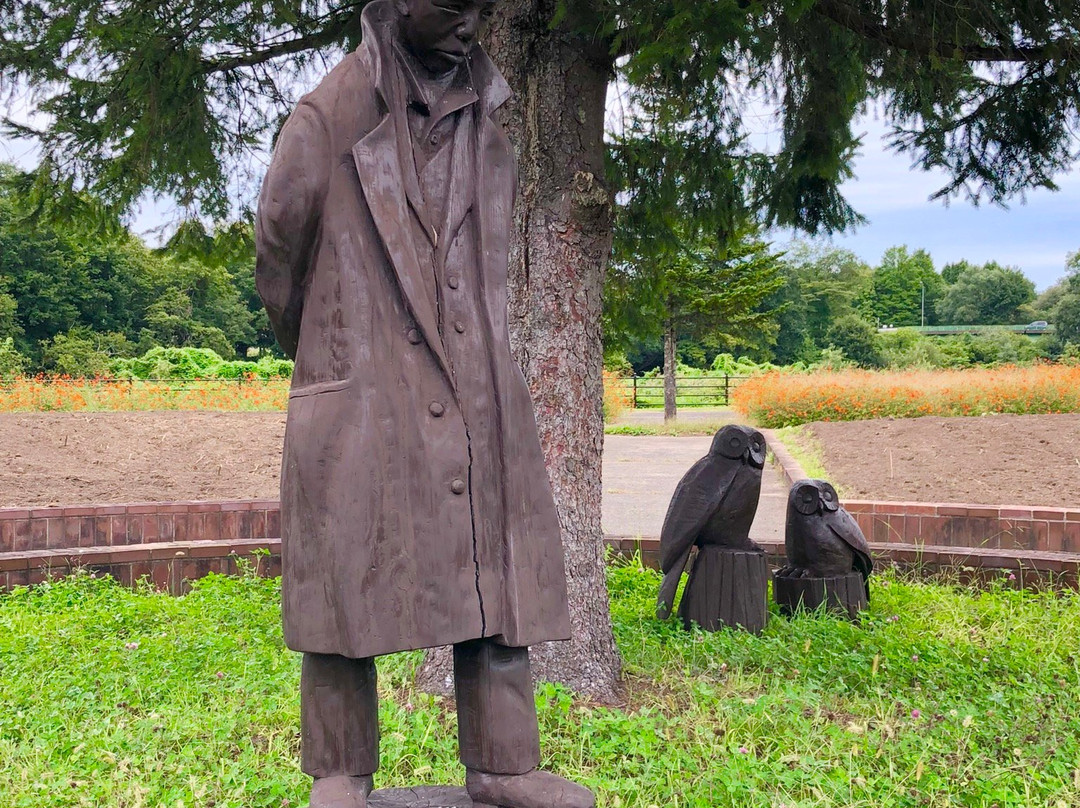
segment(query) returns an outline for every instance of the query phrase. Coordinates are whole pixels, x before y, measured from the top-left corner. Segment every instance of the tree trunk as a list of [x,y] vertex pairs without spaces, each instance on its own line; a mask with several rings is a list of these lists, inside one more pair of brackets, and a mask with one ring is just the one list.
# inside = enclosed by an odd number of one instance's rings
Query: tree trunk
[[673,323],[670,319],[665,322],[664,337],[664,418],[665,423],[672,421],[677,417],[676,382],[676,368],[677,362],[676,355],[676,336]]
[[[532,393],[538,426],[561,524],[573,637],[569,641],[532,647],[533,674],[605,702],[618,699],[621,662],[613,637],[606,586],[601,521],[601,457],[603,445],[601,311],[603,276],[612,241],[612,197],[605,181],[603,130],[607,84],[613,72],[609,46],[576,36],[562,26],[551,29],[557,0],[502,0],[484,45],[516,93],[501,113],[503,125],[517,152],[520,174],[509,269],[510,325],[512,341]],[[420,677],[430,683],[432,670]],[[445,673],[435,681],[446,684]]]

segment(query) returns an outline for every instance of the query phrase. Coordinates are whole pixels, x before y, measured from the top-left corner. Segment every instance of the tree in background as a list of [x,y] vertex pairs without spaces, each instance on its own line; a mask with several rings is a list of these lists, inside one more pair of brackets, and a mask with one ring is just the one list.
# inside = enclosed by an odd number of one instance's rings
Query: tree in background
[[1066,277],[1059,283],[1063,290],[1052,311],[1052,318],[1055,329],[1054,338],[1057,347],[1062,350],[1068,350],[1072,353],[1080,353],[1080,250],[1069,255],[1066,262]]
[[882,355],[878,342],[876,329],[858,314],[847,314],[836,320],[828,330],[827,339],[830,346],[842,350],[845,358],[864,368],[875,368],[883,365]]
[[762,308],[776,310],[778,329],[773,351],[774,361],[780,364],[816,361],[821,350],[828,345],[827,334],[833,323],[842,317],[856,313],[869,291],[871,269],[853,253],[843,249],[796,243],[786,251],[782,264],[784,286],[766,300]]
[[719,244],[717,238],[700,232],[692,240],[656,251],[651,244],[627,235],[627,251],[616,253],[619,257],[609,270],[605,291],[606,332],[613,341],[634,338],[644,340],[662,338],[664,346],[664,402],[665,422],[675,418],[677,410],[675,392],[678,340],[697,339],[720,347],[750,343],[767,344],[775,334],[774,312],[761,310],[761,303],[782,285],[779,256],[770,252],[769,245],[748,233],[728,244]]
[[940,275],[936,272],[930,255],[924,250],[920,249],[911,254],[906,246],[898,246],[887,249],[871,277],[869,297],[866,304],[867,312],[879,325],[899,327],[936,324],[935,306],[943,291],[945,284]]
[[1002,266],[992,261],[980,266],[964,263],[959,272],[935,305],[938,322],[962,325],[1024,324],[1031,321],[1035,315],[1031,305],[1035,298],[1035,285],[1019,268]]

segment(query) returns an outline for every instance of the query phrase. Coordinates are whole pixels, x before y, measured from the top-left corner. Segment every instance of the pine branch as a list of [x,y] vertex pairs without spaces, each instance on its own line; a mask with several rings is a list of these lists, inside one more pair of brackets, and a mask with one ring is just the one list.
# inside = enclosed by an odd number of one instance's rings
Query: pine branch
[[948,42],[887,26],[879,19],[866,16],[843,0],[819,0],[812,7],[813,11],[846,29],[869,40],[901,50],[944,59],[983,62],[1042,62],[1080,58],[1080,42],[1071,37],[1064,37],[1041,44],[1000,44]]

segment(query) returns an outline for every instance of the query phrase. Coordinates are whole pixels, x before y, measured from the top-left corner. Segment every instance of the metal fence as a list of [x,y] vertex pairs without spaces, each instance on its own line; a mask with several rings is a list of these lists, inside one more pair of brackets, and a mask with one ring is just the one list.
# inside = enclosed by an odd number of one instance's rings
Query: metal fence
[[[731,391],[742,381],[750,377],[724,374],[723,376],[701,377],[676,377],[676,404],[682,406],[727,406],[730,402]],[[660,377],[635,377],[622,379],[625,391],[632,407],[638,408],[664,407],[664,379]]]

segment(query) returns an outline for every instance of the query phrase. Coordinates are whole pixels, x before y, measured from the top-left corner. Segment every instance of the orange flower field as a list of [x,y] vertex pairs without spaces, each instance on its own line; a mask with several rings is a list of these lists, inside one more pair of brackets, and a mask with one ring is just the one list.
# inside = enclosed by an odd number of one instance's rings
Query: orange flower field
[[735,409],[762,427],[782,427],[817,421],[845,421],[886,417],[963,416],[993,413],[1048,414],[1080,411],[1080,366],[1044,364],[1026,367],[1007,366],[996,368],[953,370],[861,371],[798,373],[773,372],[746,380],[733,390],[732,403]]
[[232,380],[152,381],[105,379],[81,379],[39,376],[0,381],[0,412],[176,410],[239,411],[285,411],[290,380],[281,378]]

